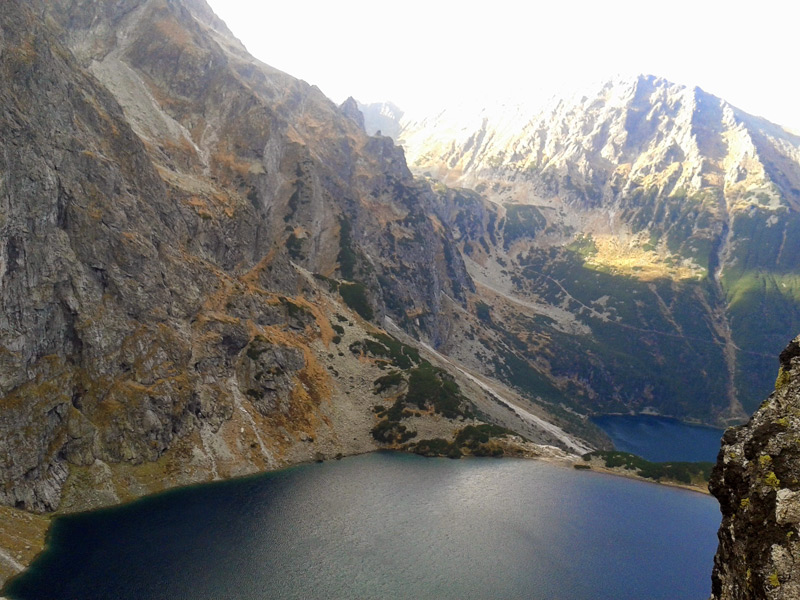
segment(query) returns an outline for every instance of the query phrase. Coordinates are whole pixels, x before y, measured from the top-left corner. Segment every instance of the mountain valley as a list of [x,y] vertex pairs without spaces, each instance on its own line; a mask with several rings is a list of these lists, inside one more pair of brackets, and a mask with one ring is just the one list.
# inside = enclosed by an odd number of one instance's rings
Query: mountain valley
[[[515,334],[538,373],[552,386],[551,397],[603,412],[651,412],[708,423],[729,424],[742,420],[772,388],[772,359],[800,325],[797,243],[800,190],[800,139],[773,124],[747,114],[697,88],[691,89],[649,75],[634,79],[613,81],[574,98],[554,100],[544,109],[505,104],[471,112],[457,106],[427,118],[401,117],[397,135],[416,174],[454,187],[443,207],[468,269],[500,329]],[[380,114],[379,106],[365,107],[366,115]],[[379,125],[366,120],[368,132]]]
[[545,109],[507,105],[466,116],[454,111],[416,120],[393,104],[362,106],[351,98],[338,107],[317,88],[254,59],[203,0],[9,0],[0,5],[0,134],[6,145],[0,164],[0,583],[28,565],[43,544],[50,515],[90,510],[179,486],[386,449],[436,456],[539,456],[571,464],[587,453],[612,449],[611,441],[589,418],[608,413],[655,414],[716,426],[743,423],[774,387],[774,359],[800,325],[800,138],[704,92],[650,76],[611,82],[580,97],[556,101]]

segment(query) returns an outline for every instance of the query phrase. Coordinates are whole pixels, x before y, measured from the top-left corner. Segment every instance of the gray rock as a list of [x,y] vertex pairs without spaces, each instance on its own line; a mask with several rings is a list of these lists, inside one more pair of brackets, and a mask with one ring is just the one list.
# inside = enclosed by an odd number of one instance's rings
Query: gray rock
[[[471,282],[450,237],[425,212],[431,188],[412,179],[401,150],[388,139],[370,138],[317,89],[253,60],[202,0],[93,2],[8,0],[0,8],[0,134],[7,149],[0,159],[0,446],[0,503],[38,511],[56,510],[66,478],[101,462],[117,473],[116,465],[155,463],[179,447],[186,457],[202,456],[207,473],[193,473],[194,480],[217,475],[208,447],[227,457],[233,444],[245,465],[273,464],[269,441],[290,428],[327,422],[315,413],[330,390],[316,379],[309,358],[319,351],[320,326],[331,306],[308,273],[360,281],[374,320],[415,318],[409,327],[436,346],[447,336],[448,324],[441,316],[445,293],[465,305]],[[216,437],[237,411],[249,416],[240,395],[262,415],[256,442],[247,445]],[[351,353],[342,353],[342,361],[358,361]],[[250,456],[253,446],[265,456]]]
[[745,425],[726,431],[717,463],[712,474],[710,489],[719,501],[723,517],[719,532],[719,546],[714,562],[712,588],[714,600],[761,599],[794,599],[800,597],[800,543],[798,527],[800,523],[800,363],[800,337],[793,340],[780,356],[780,368],[775,391]]

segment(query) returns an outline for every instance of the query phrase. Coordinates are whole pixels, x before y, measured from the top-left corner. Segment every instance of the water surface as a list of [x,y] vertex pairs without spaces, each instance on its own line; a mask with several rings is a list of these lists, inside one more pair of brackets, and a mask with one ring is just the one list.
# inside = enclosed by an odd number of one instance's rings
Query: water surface
[[591,419],[612,439],[617,450],[633,453],[653,462],[677,461],[696,462],[715,462],[719,451],[723,430],[704,426],[688,424],[674,419],[647,415],[605,415]]
[[549,600],[706,599],[710,592],[710,575],[720,517],[716,501],[708,495],[555,466],[543,462],[506,459],[428,459],[407,455],[378,453],[329,463],[308,465],[252,478],[182,489],[111,509],[58,519],[53,526],[50,549],[5,592],[14,599],[195,600],[207,599],[332,598],[518,598]]

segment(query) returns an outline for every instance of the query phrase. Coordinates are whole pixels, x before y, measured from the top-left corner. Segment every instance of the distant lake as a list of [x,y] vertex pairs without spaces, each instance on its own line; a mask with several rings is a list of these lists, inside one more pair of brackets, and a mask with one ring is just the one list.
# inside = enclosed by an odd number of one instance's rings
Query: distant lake
[[703,600],[710,595],[710,577],[720,516],[716,499],[697,493],[527,460],[501,459],[426,459],[411,455],[376,453],[334,462],[307,465],[265,475],[168,492],[120,507],[57,519],[53,527],[49,548],[23,577],[14,581],[4,592],[13,599],[156,600],[414,598],[460,599],[621,600],[628,599]]
[[720,448],[720,441],[724,430],[684,423],[677,420],[662,417],[645,415],[605,415],[591,419],[595,424],[605,431],[612,440],[617,450],[633,453],[653,462],[678,461],[696,462],[700,461],[715,462]]

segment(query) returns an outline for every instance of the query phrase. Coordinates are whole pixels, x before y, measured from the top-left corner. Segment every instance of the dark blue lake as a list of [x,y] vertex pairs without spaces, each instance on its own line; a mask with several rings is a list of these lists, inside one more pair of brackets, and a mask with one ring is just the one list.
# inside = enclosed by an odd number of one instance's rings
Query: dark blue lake
[[653,462],[678,461],[696,462],[700,461],[715,462],[720,448],[720,441],[724,430],[704,426],[687,424],[677,420],[662,417],[645,415],[605,415],[591,418],[612,440],[617,450],[633,453]]
[[23,577],[16,580],[4,592],[13,599],[150,600],[254,599],[501,598],[555,600],[706,599],[710,592],[710,576],[720,516],[716,499],[697,493],[526,460],[499,459],[426,459],[409,455],[379,453],[320,464],[313,464],[252,478],[173,491],[116,508],[58,519],[53,527],[49,548]]

